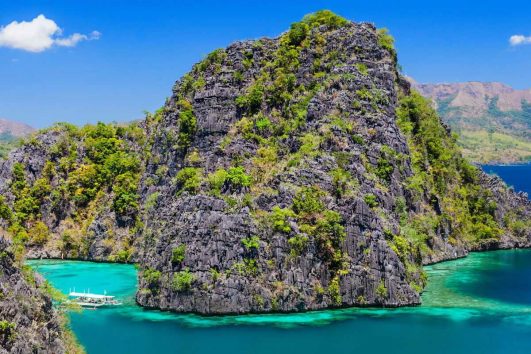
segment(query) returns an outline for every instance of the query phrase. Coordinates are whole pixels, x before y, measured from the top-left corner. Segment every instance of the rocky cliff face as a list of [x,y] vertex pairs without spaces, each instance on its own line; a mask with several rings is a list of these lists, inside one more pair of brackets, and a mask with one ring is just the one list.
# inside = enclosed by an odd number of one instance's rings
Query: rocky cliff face
[[[144,306],[204,313],[235,313],[269,311],[294,311],[340,306],[377,304],[394,306],[419,303],[419,297],[410,284],[421,276],[415,271],[406,276],[405,266],[386,242],[383,229],[398,229],[397,221],[385,216],[383,210],[393,208],[395,198],[408,194],[399,182],[411,174],[408,160],[399,160],[384,189],[375,188],[379,181],[370,177],[368,169],[377,164],[385,147],[405,156],[410,152],[394,121],[394,107],[397,101],[395,85],[398,81],[393,54],[378,44],[378,34],[371,24],[348,24],[336,29],[314,27],[307,35],[304,46],[287,44],[287,37],[237,43],[220,52],[200,71],[199,65],[177,85],[154,132],[153,157],[148,165],[146,179],[153,178],[160,166],[168,167],[157,185],[143,186],[149,195],[157,194],[157,202],[145,218],[148,231],[141,257],[145,269],[137,299]],[[178,136],[184,100],[188,101],[198,122],[191,144],[185,149],[173,149],[167,136]],[[208,178],[190,192],[178,176],[184,169]],[[203,86],[186,93],[186,80],[205,82]],[[216,187],[216,175],[235,173],[239,168],[243,176],[228,176]],[[181,244],[184,249],[182,261],[172,257]],[[367,202],[369,194],[382,209]],[[190,161],[190,154],[196,155],[196,162]],[[262,96],[252,103],[253,95]],[[253,182],[241,183],[247,177]],[[291,112],[299,104],[299,111]]]
[[24,274],[17,265],[9,248],[9,243],[0,237],[0,353],[66,353],[65,334],[61,323],[63,321],[52,307],[52,302],[48,295],[44,295],[42,290],[46,285],[43,279],[36,277],[29,270]]
[[491,199],[496,205],[496,209],[494,212],[495,219],[503,221],[509,232],[502,233],[498,239],[476,243],[471,249],[475,251],[516,248],[526,248],[531,247],[530,231],[527,227],[531,218],[531,202],[527,193],[521,192],[516,192],[512,189],[508,189],[506,184],[497,176],[493,175],[481,174],[479,183],[492,193]]
[[[400,95],[409,95],[409,88],[396,71],[394,51],[385,45],[385,37],[371,25],[347,23],[341,26],[315,26],[307,34],[303,43],[289,42],[297,27],[279,38],[237,43],[207,59],[176,84],[173,95],[153,129],[154,143],[144,180],[142,195],[155,196],[156,204],[146,212],[146,230],[141,258],[144,270],[137,299],[142,306],[205,314],[274,311],[294,311],[342,306],[367,305],[394,306],[417,303],[424,279],[418,264],[464,256],[472,243],[465,240],[465,229],[461,230],[447,210],[441,189],[424,185],[419,193],[410,185],[430,168],[427,161],[415,161],[412,167],[410,146],[430,160],[430,153],[418,148],[415,135],[409,139],[399,130],[395,111]],[[183,111],[188,109],[195,114],[197,127],[189,145],[184,150],[172,145],[182,130]],[[431,130],[438,130],[449,152],[456,146],[437,118]],[[246,185],[229,176],[231,168],[244,170],[252,182]],[[447,185],[459,183],[465,167],[459,165],[457,175],[441,177]],[[529,203],[523,199],[514,202],[524,209],[529,221]],[[529,244],[529,227],[521,234],[522,244]],[[444,164],[462,164],[457,154]],[[498,239],[487,231],[485,239]],[[163,176],[156,174],[165,165]]]
[[426,100],[413,92],[396,70],[396,55],[389,35],[370,24],[354,24],[326,11],[308,16],[277,38],[240,42],[213,52],[176,83],[171,99],[139,126],[126,129],[101,125],[76,130],[59,126],[37,137],[34,143],[15,150],[0,167],[0,214],[5,229],[33,255],[74,257],[120,261],[135,260],[141,265],[137,302],[143,306],[182,312],[213,314],[306,310],[353,306],[396,306],[418,304],[425,279],[421,264],[464,256],[471,249],[529,246],[531,238],[530,201],[486,176],[464,160],[448,128],[442,124]]
[[0,225],[11,234],[17,245],[23,244],[29,258],[74,258],[98,260],[132,261],[133,252],[133,231],[136,220],[135,196],[137,177],[140,167],[138,142],[143,139],[144,132],[135,125],[125,128],[100,124],[80,130],[70,125],[57,125],[43,132],[10,154],[8,159],[0,162]]

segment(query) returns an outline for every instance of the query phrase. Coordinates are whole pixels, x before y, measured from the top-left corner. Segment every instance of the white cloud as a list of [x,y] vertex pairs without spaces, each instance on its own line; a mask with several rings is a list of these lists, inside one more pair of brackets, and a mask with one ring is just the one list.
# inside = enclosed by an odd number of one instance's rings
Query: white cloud
[[55,39],[54,43],[58,46],[72,47],[76,45],[78,42],[88,40],[96,40],[100,38],[101,37],[101,33],[97,31],[94,31],[87,35],[76,33],[68,37],[64,38],[59,38]]
[[527,37],[523,35],[514,35],[510,37],[509,41],[512,46],[522,45],[525,44],[531,44],[531,36]]
[[25,21],[18,22],[14,21],[4,27],[0,27],[0,47],[5,47],[23,50],[36,53],[49,49],[54,45],[59,46],[72,47],[82,41],[100,39],[101,33],[94,31],[88,35],[75,33],[67,37],[61,37],[63,30],[52,20],[47,18],[41,14],[29,22]]

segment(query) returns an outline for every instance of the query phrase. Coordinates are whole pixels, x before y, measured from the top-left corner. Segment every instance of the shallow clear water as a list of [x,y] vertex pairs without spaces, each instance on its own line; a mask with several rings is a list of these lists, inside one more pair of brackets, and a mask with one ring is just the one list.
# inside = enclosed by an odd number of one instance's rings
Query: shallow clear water
[[180,315],[144,310],[134,305],[136,273],[134,266],[70,261],[30,261],[32,265],[58,288],[65,293],[74,288],[78,291],[107,292],[125,300],[125,306],[113,309],[86,310],[71,315],[73,330],[89,353],[291,353],[427,353],[531,353],[531,250],[511,250],[472,254],[464,259],[428,266],[429,284],[423,296],[423,305],[419,307],[394,309],[357,309],[311,312],[303,314],[273,315],[255,315],[231,317],[202,317],[191,315]]
[[[311,312],[302,314],[270,315],[254,315],[230,317],[204,317],[147,311],[135,305],[136,270],[134,266],[70,261],[31,261],[30,263],[56,287],[64,292],[89,290],[96,293],[108,292],[124,301],[124,306],[112,309],[87,310],[71,314],[72,328],[89,354],[111,353],[115,354],[154,353],[213,353],[220,354],[303,353],[307,354],[366,353],[531,353],[531,250],[511,250],[471,254],[468,258],[428,266],[429,282],[422,297],[423,305],[418,307],[394,309],[355,309]],[[497,173],[516,189],[531,192],[531,165],[514,166],[483,166],[484,171]]]

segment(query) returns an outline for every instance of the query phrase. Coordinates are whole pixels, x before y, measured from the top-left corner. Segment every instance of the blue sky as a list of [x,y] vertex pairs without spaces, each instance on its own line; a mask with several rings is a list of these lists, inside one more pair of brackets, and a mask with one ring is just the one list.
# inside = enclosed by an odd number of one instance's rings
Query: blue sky
[[[329,9],[351,20],[373,22],[379,27],[387,27],[395,37],[400,61],[405,73],[421,82],[500,81],[518,88],[531,88],[531,38],[531,4],[527,1],[391,1],[310,1],[287,0],[279,1],[142,1],[138,0],[42,1],[2,1],[0,5],[0,24],[4,29],[14,21],[31,21],[41,14],[58,26],[49,28],[56,42],[25,44],[27,49],[16,49],[9,36],[0,34],[0,117],[22,121],[39,128],[45,127],[57,121],[68,121],[78,124],[99,121],[121,121],[141,118],[144,110],[152,111],[161,106],[170,94],[173,83],[209,52],[237,40],[278,35],[305,14],[320,9]],[[522,35],[519,46],[511,46],[508,39],[514,35]]]

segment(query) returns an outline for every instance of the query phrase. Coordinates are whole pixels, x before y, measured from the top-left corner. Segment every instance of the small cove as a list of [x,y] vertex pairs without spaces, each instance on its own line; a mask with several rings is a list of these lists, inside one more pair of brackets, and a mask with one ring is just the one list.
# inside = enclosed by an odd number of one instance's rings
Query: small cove
[[[233,354],[258,353],[363,353],[367,352],[414,353],[531,353],[531,250],[506,250],[472,254],[466,258],[437,264],[426,267],[429,277],[428,285],[423,294],[421,306],[395,309],[351,309],[309,312],[301,314],[257,315],[218,317],[204,317],[145,310],[135,305],[136,269],[131,265],[49,260],[29,261],[32,266],[62,292],[67,293],[74,288],[78,291],[88,290],[99,293],[106,291],[124,301],[124,306],[112,309],[86,310],[70,315],[72,328],[89,353],[229,353]],[[496,173],[517,189],[530,192],[531,166],[497,166]],[[506,176],[520,176],[514,180]]]
[[[450,344],[454,353],[514,352],[531,353],[531,297],[528,288],[531,283],[531,250],[507,250],[472,254],[468,258],[428,266],[429,284],[423,296],[423,305],[418,307],[391,309],[352,309],[311,312],[300,314],[258,315],[219,317],[206,317],[176,314],[145,310],[135,305],[136,269],[131,265],[49,260],[31,261],[30,264],[60,290],[66,293],[72,288],[113,294],[124,300],[124,306],[112,309],[88,310],[71,314],[72,328],[89,353],[143,353],[156,352],[179,353],[291,353],[295,352],[316,353],[326,351],[356,353],[372,350],[411,353],[422,353],[429,347],[431,352],[444,353]],[[520,271],[518,278],[508,279],[497,285],[492,282],[505,277],[516,268]],[[517,295],[518,301],[511,301]]]

